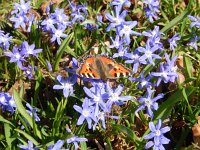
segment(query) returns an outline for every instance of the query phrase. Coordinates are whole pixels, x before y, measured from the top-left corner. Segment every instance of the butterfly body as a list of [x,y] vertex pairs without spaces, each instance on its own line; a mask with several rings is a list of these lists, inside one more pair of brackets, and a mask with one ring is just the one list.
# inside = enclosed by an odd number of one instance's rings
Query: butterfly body
[[98,55],[94,56],[89,56],[85,58],[83,63],[80,66],[77,71],[77,74],[81,76],[82,77],[96,79],[100,79],[104,81],[105,81],[108,79],[113,79],[117,78],[124,77],[131,75],[131,70],[127,68],[121,64],[117,63],[111,58],[107,57],[109,56],[101,55]]

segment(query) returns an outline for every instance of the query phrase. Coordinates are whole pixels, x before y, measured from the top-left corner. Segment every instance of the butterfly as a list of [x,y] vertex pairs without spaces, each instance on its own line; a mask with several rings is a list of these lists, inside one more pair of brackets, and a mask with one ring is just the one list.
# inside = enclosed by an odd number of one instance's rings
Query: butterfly
[[85,58],[83,62],[77,70],[77,74],[82,77],[96,79],[100,79],[104,81],[105,81],[108,79],[114,79],[122,77],[130,76],[132,73],[132,71],[123,65],[116,62],[111,58],[105,55],[97,55],[95,56],[89,56]]

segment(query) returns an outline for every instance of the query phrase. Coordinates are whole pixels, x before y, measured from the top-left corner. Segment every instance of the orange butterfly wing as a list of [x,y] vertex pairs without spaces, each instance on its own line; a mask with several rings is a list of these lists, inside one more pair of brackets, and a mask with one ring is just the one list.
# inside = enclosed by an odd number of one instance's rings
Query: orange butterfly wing
[[108,57],[103,55],[98,55],[97,57],[103,61],[107,66],[109,68],[109,72],[108,73],[109,77],[114,78],[124,77],[129,76],[131,75],[132,71],[128,68],[124,66],[123,65],[116,62],[111,58]]
[[95,57],[91,56],[89,56],[85,58],[84,61],[79,68],[77,72],[77,74],[78,74],[82,77],[90,78],[99,79],[100,79],[100,77],[98,73],[96,72],[92,66],[95,62]]

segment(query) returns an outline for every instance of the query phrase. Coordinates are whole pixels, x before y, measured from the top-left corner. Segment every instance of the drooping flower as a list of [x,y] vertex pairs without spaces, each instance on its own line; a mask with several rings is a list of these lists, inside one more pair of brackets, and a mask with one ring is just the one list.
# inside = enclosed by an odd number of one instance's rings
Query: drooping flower
[[[9,36],[9,33],[5,34],[4,33],[0,34],[0,48],[5,49],[3,50],[8,50],[9,49],[12,37],[13,36]],[[0,31],[0,33],[1,33],[1,32]]]
[[188,45],[192,47],[197,51],[198,49],[198,44],[196,44],[200,41],[200,37],[197,37],[197,35],[194,35],[194,39],[193,37],[189,42]]
[[58,74],[57,79],[61,85],[55,85],[54,84],[53,89],[58,89],[56,90],[61,89],[63,89],[63,93],[64,97],[67,97],[72,95],[74,91],[73,89],[73,85],[76,83],[77,79],[77,77],[71,76],[73,77],[63,78],[60,74],[59,76]]
[[167,144],[171,141],[163,135],[165,134],[165,133],[169,131],[170,131],[170,127],[168,126],[167,126],[163,128],[161,128],[162,123],[161,119],[159,119],[157,124],[155,126],[153,122],[149,122],[149,129],[151,130],[151,134],[150,132],[149,134],[144,136],[144,139],[149,140],[149,139],[153,139],[153,141],[149,141],[145,146],[145,149],[148,149],[153,146],[153,149],[156,150],[165,150],[164,146],[162,145]]
[[73,135],[73,136],[67,139],[67,144],[73,143],[75,147],[75,150],[78,150],[79,146],[78,147],[78,142],[82,142],[89,141],[85,138],[81,138],[77,136]]
[[28,143],[28,145],[19,145],[19,149],[20,148],[23,150],[40,150],[38,148],[34,147],[33,142],[29,140]]
[[168,41],[170,44],[170,50],[175,50],[175,47],[177,47],[176,41],[180,40],[181,38],[177,32],[172,38],[168,39]]
[[192,28],[194,26],[198,28],[200,28],[200,18],[196,16],[187,15],[189,16],[188,17],[192,22],[190,26]]
[[119,6],[124,7],[122,6],[129,7],[131,6],[131,2],[128,0],[113,0],[110,5],[113,6]]
[[28,114],[29,114],[32,118],[33,116],[36,122],[40,121],[40,119],[38,115],[37,114],[37,109],[32,107],[28,102],[26,105],[29,110],[26,110]]
[[54,144],[50,145],[47,150],[60,150],[64,144],[64,140],[59,140]]
[[11,112],[13,114],[15,112],[16,108],[16,104],[13,98],[14,97],[9,94],[10,93],[1,92],[0,93],[0,106],[4,112],[5,110]]
[[162,98],[163,98],[164,94],[161,94],[163,93],[157,95],[156,97],[152,98],[152,95],[155,90],[150,89],[152,88],[147,88],[147,92],[146,96],[140,97],[138,100],[141,105],[139,107],[135,112],[136,113],[141,110],[145,108],[146,106],[147,113],[149,116],[149,117],[153,118],[153,113],[152,109],[155,110],[159,109],[158,108],[158,103],[156,101]]

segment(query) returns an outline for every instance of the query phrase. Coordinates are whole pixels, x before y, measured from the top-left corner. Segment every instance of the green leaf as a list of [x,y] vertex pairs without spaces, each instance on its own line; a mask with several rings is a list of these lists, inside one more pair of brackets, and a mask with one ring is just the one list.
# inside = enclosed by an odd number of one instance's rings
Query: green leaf
[[[54,67],[54,71],[58,70],[58,68],[61,57],[63,53],[66,49],[66,48],[71,40],[72,40],[74,33],[73,31],[72,33],[68,35],[66,39],[63,41],[58,50],[56,55]],[[70,53],[70,49],[68,52]]]
[[123,132],[130,140],[134,141],[138,140],[139,142],[139,140],[133,131],[134,130],[132,130],[129,128],[122,125],[119,125],[113,124],[113,129],[118,131],[119,132]]
[[[17,108],[17,109],[21,115],[25,118],[30,125],[32,129],[34,128],[33,123],[32,117],[28,114],[22,103],[21,99],[18,94],[16,90],[14,88],[13,92],[14,90],[14,98]],[[36,135],[41,139],[42,138],[41,133],[38,129],[37,125],[35,125]]]
[[6,123],[12,125],[14,127],[15,127],[12,123],[4,118],[0,115],[0,122]]
[[187,17],[188,14],[190,13],[188,9],[184,11],[178,16],[171,21],[159,31],[164,33],[171,29],[171,28],[177,24],[182,20]]
[[[160,118],[167,118],[165,117],[169,116],[170,113],[174,105],[179,101],[184,98],[183,96],[182,89],[180,89],[177,91],[164,102],[160,105],[158,110],[156,111],[154,115],[154,119],[152,120],[156,120]],[[187,87],[185,90],[187,97],[191,95],[195,90],[195,88],[191,86],[192,87]]]
[[191,61],[189,57],[185,55],[184,55],[183,59],[184,57],[183,61],[184,59],[184,64],[186,71],[187,77],[191,78],[193,73],[192,72],[192,66],[193,66]]
[[16,138],[11,138],[11,134],[12,126],[11,128],[10,124],[4,123],[4,129],[6,140],[7,143],[10,149],[12,149],[12,143],[15,139]]
[[34,145],[38,146],[36,145],[40,145],[39,144],[32,136],[25,132],[19,129],[16,129],[14,130],[21,134],[25,137],[27,137],[25,138],[33,142],[34,144]]

